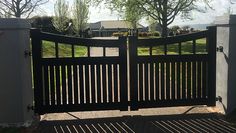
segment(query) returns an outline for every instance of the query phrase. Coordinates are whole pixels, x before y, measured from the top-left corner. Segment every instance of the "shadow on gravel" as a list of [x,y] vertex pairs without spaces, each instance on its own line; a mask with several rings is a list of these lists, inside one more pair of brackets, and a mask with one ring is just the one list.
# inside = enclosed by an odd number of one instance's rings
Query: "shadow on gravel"
[[166,133],[184,132],[188,133],[191,132],[198,133],[196,132],[202,133],[206,132],[219,133],[235,133],[236,131],[235,125],[232,124],[224,120],[220,115],[216,114],[186,114],[184,115],[178,115],[156,116],[127,116],[116,118],[111,118],[89,119],[66,120],[62,121],[44,121],[40,122],[37,132],[44,133],[73,133],[78,133],[82,132],[89,133],[91,132],[94,133],[115,132],[113,133],[119,132],[123,133],[124,132],[133,133],[131,132],[140,133],[152,133],[156,132],[161,133],[161,132]]

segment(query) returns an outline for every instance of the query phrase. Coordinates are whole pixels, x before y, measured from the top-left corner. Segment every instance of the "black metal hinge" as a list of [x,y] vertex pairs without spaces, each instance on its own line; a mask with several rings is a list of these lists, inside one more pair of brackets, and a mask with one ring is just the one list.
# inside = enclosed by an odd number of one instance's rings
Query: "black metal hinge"
[[30,50],[25,50],[24,53],[25,57],[33,56],[32,55],[32,54]]
[[32,110],[35,110],[35,107],[31,105],[29,105],[28,104],[27,109],[28,112]]

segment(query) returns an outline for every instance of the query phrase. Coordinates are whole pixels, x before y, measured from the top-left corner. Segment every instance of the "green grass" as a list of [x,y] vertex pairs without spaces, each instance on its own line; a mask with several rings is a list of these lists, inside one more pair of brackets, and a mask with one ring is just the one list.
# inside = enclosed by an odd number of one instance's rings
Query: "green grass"
[[[56,56],[55,43],[47,41],[43,41],[42,49],[42,53],[44,58],[55,58]],[[60,44],[58,44],[58,53],[59,57],[72,57],[72,45]],[[76,58],[77,57],[82,57],[87,55],[87,47],[81,46],[75,46],[74,48],[75,54],[74,52]]]
[[[196,53],[206,53],[206,39],[198,39],[200,40],[196,40]],[[182,47],[181,50],[182,54],[192,54],[193,52],[192,53],[193,46],[192,41],[187,41],[189,42],[182,42],[181,47]],[[173,55],[178,54],[179,48],[178,44],[171,44],[167,46],[167,54],[169,55]],[[152,50],[153,55],[163,55],[164,53],[164,46],[155,46],[157,47],[153,47]],[[138,55],[149,55],[149,48],[147,47],[139,47],[138,50]]]
[[[43,44],[42,53],[44,58],[54,58],[56,57],[55,44],[54,42],[44,41],[43,40]],[[58,45],[59,57],[72,57],[72,49],[71,45],[61,44]],[[200,39],[196,41],[196,53],[206,53],[206,39]],[[83,46],[75,46],[75,57],[83,57],[87,56],[87,47]],[[182,50],[182,54],[192,54],[193,44],[192,46],[192,41],[187,41],[189,42],[183,42],[181,52]],[[179,48],[178,44],[171,44],[167,46],[168,53],[167,51],[168,56],[169,55],[173,55],[178,54]],[[163,55],[164,53],[164,46],[155,46],[157,47],[153,47],[152,50],[153,55]],[[149,48],[147,47],[139,47],[138,50],[138,55],[149,55]]]

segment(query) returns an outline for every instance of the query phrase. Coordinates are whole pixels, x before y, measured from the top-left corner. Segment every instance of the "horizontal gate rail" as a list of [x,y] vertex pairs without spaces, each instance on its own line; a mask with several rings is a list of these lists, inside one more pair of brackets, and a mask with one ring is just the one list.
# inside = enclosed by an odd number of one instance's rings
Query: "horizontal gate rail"
[[[93,39],[85,39],[51,34],[42,32],[37,29],[33,29],[31,32],[32,47],[33,53],[34,77],[34,83],[35,89],[34,93],[35,99],[35,112],[39,114],[58,112],[83,111],[104,110],[115,110],[113,109],[122,110],[128,110],[127,93],[127,55],[127,50],[126,46],[127,42],[126,38],[122,37],[118,39],[109,40]],[[44,41],[50,41],[54,47],[55,53],[54,57],[46,57],[42,55],[43,51],[42,46],[44,45]],[[60,52],[59,45],[66,45],[72,48],[69,52],[71,57],[63,57],[59,56]],[[87,57],[75,57],[76,46],[82,46],[87,48]],[[99,47],[103,49],[103,55],[100,57],[92,57],[90,49],[92,47]],[[115,56],[107,56],[106,48],[117,48],[119,55]]]
[[[172,37],[151,39],[139,39],[136,37],[129,37],[130,79],[131,108],[131,110],[136,110],[140,108],[163,107],[179,106],[196,105],[202,105],[215,106],[215,83],[216,39],[216,27],[210,27],[208,30],[190,34]],[[196,43],[198,39],[202,39],[206,39],[206,52],[202,53],[197,53],[197,48]],[[163,46],[164,55],[153,55],[153,48],[158,46]],[[190,54],[183,53],[183,46],[184,42],[191,42],[191,49]],[[177,54],[172,55],[168,54],[168,47],[172,45],[178,46]],[[149,49],[149,55],[138,55],[138,48],[144,48],[142,47]]]
[[137,59],[137,63],[153,63],[157,61],[158,59],[158,62],[169,62],[173,61],[178,62],[184,61],[186,62],[190,61],[188,62],[195,61],[207,61],[208,59],[208,55],[204,54],[199,54],[197,55],[180,55],[182,56],[176,55],[169,55],[165,56],[161,55],[147,56],[139,56]]
[[104,58],[98,57],[77,57],[73,58],[60,58],[56,59],[52,58],[43,58],[41,62],[44,65],[48,65],[52,64],[59,65],[71,65],[75,64],[80,65],[94,65],[98,64],[102,65],[103,63],[103,65],[108,64],[119,64],[120,62],[120,58],[118,57],[108,57]]

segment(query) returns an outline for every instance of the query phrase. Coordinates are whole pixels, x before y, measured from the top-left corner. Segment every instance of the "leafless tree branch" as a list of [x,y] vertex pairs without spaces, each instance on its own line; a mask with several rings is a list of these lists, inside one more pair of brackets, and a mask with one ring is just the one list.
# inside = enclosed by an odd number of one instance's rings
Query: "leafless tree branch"
[[50,0],[1,0],[0,3],[0,12],[3,14],[5,14],[16,17],[20,17],[19,18],[23,16],[27,18],[28,18],[33,11],[38,7],[41,5],[42,5],[48,2]]

